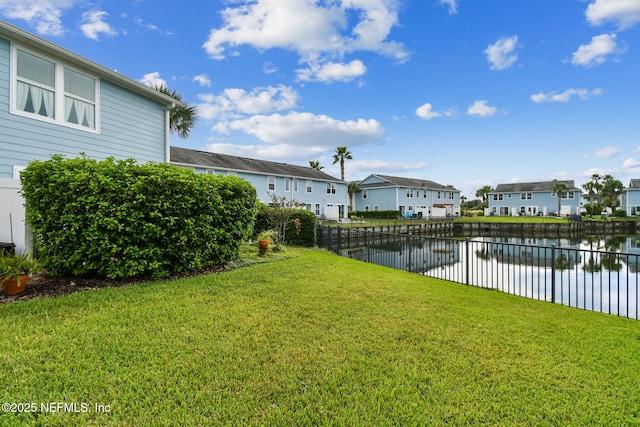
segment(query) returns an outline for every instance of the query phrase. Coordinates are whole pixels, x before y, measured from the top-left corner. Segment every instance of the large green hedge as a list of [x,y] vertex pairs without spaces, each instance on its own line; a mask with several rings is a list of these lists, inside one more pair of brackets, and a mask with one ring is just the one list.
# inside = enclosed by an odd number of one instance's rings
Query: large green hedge
[[27,208],[27,219],[37,237],[37,246],[42,264],[54,275],[76,275],[115,278],[128,278],[142,276],[164,277],[170,274],[193,271],[223,263],[238,255],[241,244],[248,236],[256,214],[256,195],[254,187],[240,178],[199,174],[167,164],[150,163],[137,166],[133,160],[117,161],[111,158],[100,162],[84,157],[69,160],[57,155],[48,161],[33,161],[22,174],[22,185]]

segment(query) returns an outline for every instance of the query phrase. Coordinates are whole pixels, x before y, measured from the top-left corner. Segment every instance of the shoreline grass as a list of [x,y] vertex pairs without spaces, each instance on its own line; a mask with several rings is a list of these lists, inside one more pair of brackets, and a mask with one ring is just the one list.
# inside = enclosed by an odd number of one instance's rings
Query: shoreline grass
[[[477,289],[342,258],[320,250],[294,249],[279,261],[245,266],[221,274],[93,291],[0,306],[3,327],[0,333],[0,396],[3,402],[38,404],[36,413],[0,413],[0,425],[16,426],[33,425],[410,425],[640,425],[640,322]],[[41,412],[42,402],[87,403],[88,412]],[[108,406],[109,412],[96,413],[95,404]]]

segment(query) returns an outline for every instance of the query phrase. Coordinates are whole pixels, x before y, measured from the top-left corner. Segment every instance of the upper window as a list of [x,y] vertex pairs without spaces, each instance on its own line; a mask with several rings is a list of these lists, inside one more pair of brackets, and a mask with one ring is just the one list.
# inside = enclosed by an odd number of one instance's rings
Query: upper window
[[306,183],[306,192],[308,193],[312,193],[313,191],[313,182],[311,180],[307,180]]
[[268,176],[268,191],[275,191],[276,189],[276,180],[275,176]]
[[13,103],[15,113],[84,129],[96,130],[97,108],[97,79],[71,69],[62,64],[54,62],[44,57],[16,48],[15,53],[15,93]]
[[334,183],[327,183],[326,192],[328,194],[335,195],[337,191],[336,186]]

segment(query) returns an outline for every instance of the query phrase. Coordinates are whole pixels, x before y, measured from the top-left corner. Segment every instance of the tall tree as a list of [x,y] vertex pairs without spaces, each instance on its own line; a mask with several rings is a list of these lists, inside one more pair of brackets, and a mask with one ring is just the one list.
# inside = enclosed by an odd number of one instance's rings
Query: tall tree
[[593,204],[595,196],[596,195],[594,183],[590,181],[584,184],[583,185],[583,189],[588,193],[590,205],[590,210],[589,215],[591,219],[593,216]]
[[350,182],[348,185],[349,205],[349,210],[354,210],[355,208],[354,197],[357,192],[358,192],[359,188],[357,182]]
[[610,198],[610,205],[612,209],[612,213],[615,214],[617,204],[617,200],[618,196],[624,191],[624,185],[618,180],[607,174],[604,176],[602,186],[602,193]]
[[170,111],[170,129],[171,133],[175,134],[184,139],[188,137],[197,120],[197,108],[194,106],[189,106],[180,93],[174,90],[170,90],[163,85],[153,87],[158,91],[175,99],[180,104],[176,104]]
[[488,195],[493,189],[490,185],[486,185],[476,191],[475,196],[481,199],[483,204],[484,204],[484,207],[488,207]]
[[341,173],[341,179],[344,181],[345,178],[344,167],[345,160],[353,160],[352,154],[347,148],[346,146],[338,146],[333,156],[333,164],[340,163]]
[[311,160],[313,161],[309,161],[309,166],[314,169],[319,170],[320,170],[324,169],[324,165],[323,167],[318,160]]
[[563,181],[559,181],[556,179],[554,179],[551,191],[555,193],[558,201],[557,215],[560,216],[561,212],[561,200],[564,195],[569,191],[568,185]]

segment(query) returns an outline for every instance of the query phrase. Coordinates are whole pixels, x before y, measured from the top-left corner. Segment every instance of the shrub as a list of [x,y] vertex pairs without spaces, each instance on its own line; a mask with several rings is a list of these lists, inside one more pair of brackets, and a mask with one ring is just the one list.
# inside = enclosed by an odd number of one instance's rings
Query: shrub
[[137,166],[133,160],[115,161],[112,157],[100,162],[84,157],[66,160],[55,154],[49,161],[32,161],[22,175],[22,186],[27,208],[27,219],[37,237],[37,245],[41,262],[54,275],[96,276],[117,279],[144,276],[163,277],[171,274],[197,270],[226,262],[239,254],[240,245],[248,236],[255,215],[256,191],[249,183],[236,177],[222,177],[202,174],[170,165],[150,163]]
[[278,240],[282,243],[311,247],[315,245],[316,241],[316,216],[311,212],[303,209],[276,207],[262,205],[259,210],[256,219],[254,227],[254,236],[267,230],[277,230],[282,234],[281,228],[284,228],[284,240],[281,235]]
[[622,209],[616,210],[614,217],[625,217],[627,216],[627,212],[625,210]]
[[354,216],[362,218],[373,218],[388,219],[392,219],[397,218],[401,216],[401,212],[398,210],[387,210],[383,211],[353,211],[349,212],[349,217],[353,218]]

